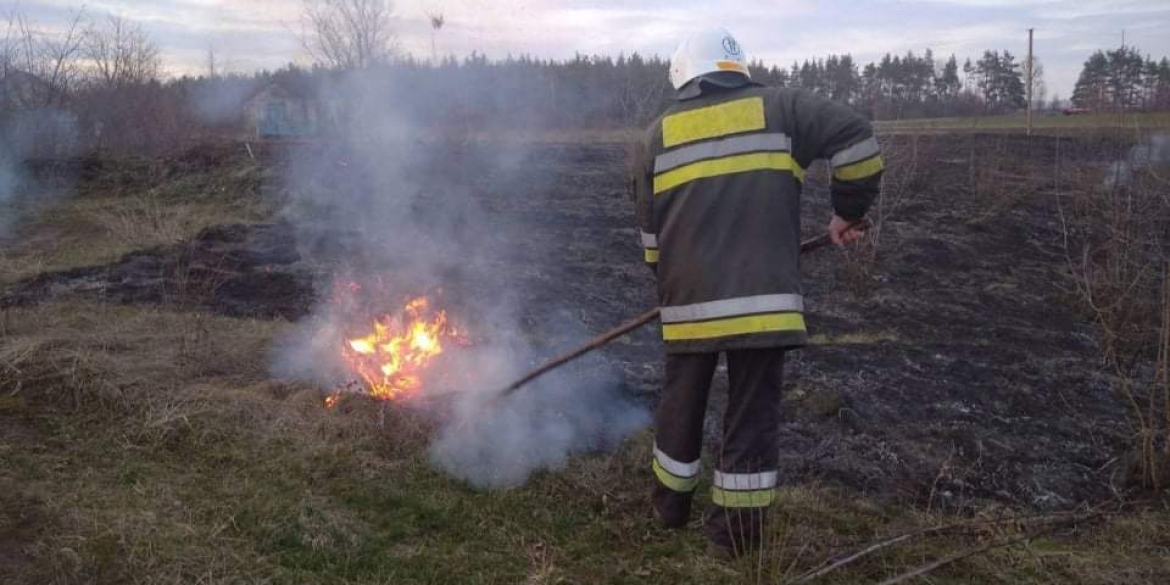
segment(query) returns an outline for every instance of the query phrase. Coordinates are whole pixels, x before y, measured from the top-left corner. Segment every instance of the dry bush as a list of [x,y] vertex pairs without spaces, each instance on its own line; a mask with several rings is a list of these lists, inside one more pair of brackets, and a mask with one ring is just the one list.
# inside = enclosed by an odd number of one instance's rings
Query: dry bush
[[1115,389],[1128,408],[1134,428],[1135,446],[1131,479],[1143,487],[1159,490],[1170,486],[1170,395],[1167,391],[1168,336],[1170,332],[1170,235],[1165,226],[1170,225],[1170,204],[1158,166],[1170,163],[1141,155],[1149,137],[1139,134],[1131,141],[1106,140],[1094,155],[1097,166],[1074,160],[1066,162],[1058,150],[1056,177],[1058,211],[1063,231],[1062,252],[1072,280],[1071,291],[1097,326],[1103,361],[1116,377]]
[[101,212],[99,220],[119,241],[133,247],[145,247],[154,245],[178,242],[188,235],[185,227],[184,209],[160,200],[156,190],[152,189],[143,193],[132,196]]

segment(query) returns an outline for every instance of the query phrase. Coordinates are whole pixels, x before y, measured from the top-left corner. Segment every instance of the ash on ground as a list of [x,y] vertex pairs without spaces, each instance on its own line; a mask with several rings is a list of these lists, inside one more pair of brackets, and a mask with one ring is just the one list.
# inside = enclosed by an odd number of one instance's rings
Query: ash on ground
[[[1099,354],[1090,324],[1074,310],[1061,286],[1063,265],[1048,252],[1061,235],[1047,190],[1026,185],[1006,204],[971,196],[966,151],[942,138],[932,141],[932,172],[883,224],[879,256],[862,295],[853,290],[849,259],[831,248],[804,259],[810,332],[825,342],[790,355],[780,448],[784,482],[816,481],[935,507],[961,507],[985,499],[1045,509],[1109,498],[1129,432],[1124,410],[1111,391],[1112,380],[1098,368]],[[499,238],[523,230],[524,241],[507,243],[508,255],[445,269],[445,285],[455,304],[478,288],[513,291],[522,314],[521,334],[550,355],[578,340],[581,331],[601,333],[655,305],[653,275],[643,265],[625,180],[625,145],[558,145],[530,150],[503,184],[483,175],[471,188],[487,223],[500,226]],[[323,271],[320,258],[310,261],[299,256],[292,228],[278,224],[210,229],[191,243],[131,255],[113,265],[45,275],[9,288],[3,299],[11,304],[77,296],[120,302],[185,302],[229,314],[298,318],[311,311]],[[595,358],[618,372],[617,388],[625,396],[651,404],[660,387],[662,354],[658,327],[651,326],[607,347]],[[805,192],[805,235],[818,233],[830,215],[823,180],[813,180]],[[980,137],[1022,157],[1025,149],[1041,168],[1051,168],[1052,147],[1004,137]],[[181,275],[214,284],[202,295],[171,295]],[[713,443],[720,404],[717,390],[709,423]],[[472,148],[461,164],[474,166],[476,157],[490,155]],[[1066,164],[1077,162],[1077,150],[1065,142]],[[1094,148],[1084,147],[1086,164]]]

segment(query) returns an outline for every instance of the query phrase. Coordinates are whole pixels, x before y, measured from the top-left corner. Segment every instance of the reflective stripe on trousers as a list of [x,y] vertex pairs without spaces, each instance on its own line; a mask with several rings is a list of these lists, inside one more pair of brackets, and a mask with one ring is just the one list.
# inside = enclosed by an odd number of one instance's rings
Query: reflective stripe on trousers
[[672,490],[678,492],[693,492],[698,484],[700,469],[700,461],[696,460],[692,462],[680,462],[668,456],[655,445],[652,467],[659,482]]
[[728,508],[765,507],[773,504],[778,477],[778,471],[767,471],[754,473],[730,473],[716,472],[714,479],[712,491],[712,500],[716,505]]

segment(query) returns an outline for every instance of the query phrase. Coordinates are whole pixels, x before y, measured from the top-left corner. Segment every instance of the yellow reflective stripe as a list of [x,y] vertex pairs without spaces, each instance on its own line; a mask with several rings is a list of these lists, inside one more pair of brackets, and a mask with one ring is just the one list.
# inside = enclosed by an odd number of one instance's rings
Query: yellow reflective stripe
[[746,316],[699,322],[671,324],[663,324],[662,328],[664,341],[707,339],[747,334],[806,330],[803,314],[798,313],[781,313]]
[[665,486],[670,489],[677,492],[690,492],[694,491],[698,483],[698,476],[687,478],[681,478],[671,474],[663,468],[657,459],[652,459],[652,466],[657,479]]
[[788,171],[792,172],[803,183],[805,173],[788,152],[767,152],[733,156],[694,163],[657,175],[654,179],[654,193],[657,195],[686,183],[699,179],[744,172],[765,170]]
[[854,181],[864,179],[872,176],[884,170],[884,162],[881,156],[877,156],[872,158],[850,165],[840,167],[834,170],[834,176],[837,180],[846,181]]
[[664,148],[669,148],[682,144],[710,138],[759,130],[766,128],[766,121],[762,97],[753,97],[677,113],[666,117],[662,123]]
[[657,263],[659,260],[659,250],[655,249],[645,249],[645,261],[648,263]]
[[775,500],[775,489],[769,489],[745,491],[732,491],[714,487],[712,493],[712,501],[715,505],[726,508],[757,508],[770,506]]

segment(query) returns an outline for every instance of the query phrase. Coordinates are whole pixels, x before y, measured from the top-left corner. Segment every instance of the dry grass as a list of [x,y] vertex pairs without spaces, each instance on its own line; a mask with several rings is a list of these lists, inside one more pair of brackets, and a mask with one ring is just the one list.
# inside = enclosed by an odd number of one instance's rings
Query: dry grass
[[[1097,113],[1088,115],[1060,116],[1037,114],[1034,118],[1034,128],[1044,134],[1063,134],[1069,132],[1097,132],[1103,129],[1130,128],[1170,128],[1170,114],[1163,112],[1124,112],[1120,113]],[[1023,114],[995,116],[896,120],[879,121],[875,123],[876,128],[883,133],[940,133],[951,134],[963,132],[994,132],[1017,133],[1025,131],[1026,119]]]
[[[139,582],[143,583],[244,582],[304,583],[697,582],[777,583],[879,539],[952,519],[810,485],[783,489],[772,521],[773,543],[764,557],[725,565],[706,556],[698,531],[668,532],[656,528],[648,512],[650,433],[640,434],[615,453],[575,458],[564,472],[541,474],[521,489],[495,493],[477,492],[430,469],[425,446],[433,425],[417,412],[391,408],[385,426],[378,424],[378,404],[351,396],[333,411],[323,409],[317,388],[268,380],[266,347],[285,325],[170,310],[83,304],[53,304],[8,311],[1,339],[0,446],[0,543],[16,554],[0,556],[0,571],[13,583]],[[943,582],[1156,583],[1170,574],[1164,562],[1170,513],[1148,508],[1106,523],[962,562],[940,572]],[[858,583],[890,575],[991,536],[981,533],[917,541],[866,560],[819,582]]]
[[19,229],[15,242],[0,254],[0,285],[8,284],[46,272],[110,263],[130,252],[188,240],[205,228],[222,224],[258,222],[270,217],[277,202],[260,194],[259,186],[271,173],[249,161],[242,160],[232,165],[199,169],[151,185],[111,182],[102,178],[85,181],[56,195],[64,204],[44,210],[35,220]]
[[[564,471],[541,473],[520,489],[486,494],[438,473],[428,463],[427,443],[436,423],[418,411],[390,407],[382,424],[379,403],[349,395],[333,410],[324,409],[317,387],[270,380],[268,350],[286,323],[234,319],[178,309],[63,302],[0,311],[0,583],[124,583],[780,583],[880,540],[957,519],[811,484],[782,488],[769,527],[770,545],[762,556],[728,564],[709,558],[698,530],[659,530],[649,512],[651,434],[642,432],[613,453],[576,457]],[[102,188],[49,213],[27,232],[20,254],[0,256],[0,260],[27,273],[107,261],[127,251],[189,237],[202,226],[263,216],[264,202],[233,196],[231,185],[248,186],[258,170],[243,168],[188,175],[149,190]],[[1170,512],[1162,500],[1094,524],[980,555],[943,568],[929,579],[937,583],[1163,583],[1170,580]],[[1012,527],[912,540],[828,575],[816,583],[871,583],[987,540],[1021,533]],[[814,340],[823,343],[881,343],[899,340],[885,332],[860,332]],[[992,518],[1011,513],[990,505],[978,513]]]
[[1100,158],[1103,164],[1096,168],[1073,168],[1061,173],[1062,160],[1058,157],[1055,178],[1057,211],[1062,231],[1061,254],[1071,277],[1070,293],[1096,326],[1104,363],[1113,375],[1115,393],[1128,409],[1134,436],[1128,476],[1130,483],[1158,492],[1170,487],[1170,381],[1170,285],[1170,240],[1164,227],[1170,215],[1170,200],[1166,196],[1165,174],[1170,162],[1150,157],[1134,157],[1132,148],[1150,139],[1144,131],[1133,134],[1130,140],[1102,150]]
[[809,343],[812,345],[865,345],[883,343],[895,343],[899,342],[899,338],[895,333],[888,331],[858,331],[838,335],[816,334],[810,337]]

